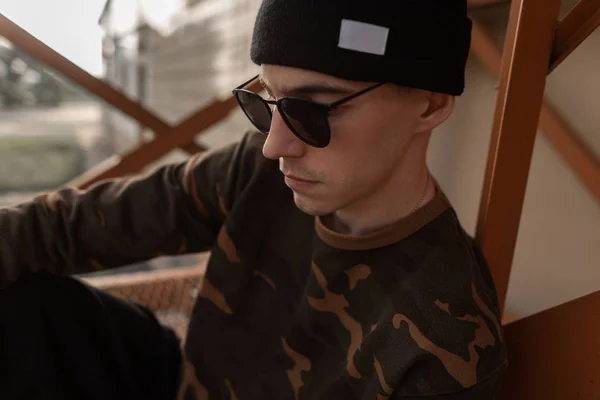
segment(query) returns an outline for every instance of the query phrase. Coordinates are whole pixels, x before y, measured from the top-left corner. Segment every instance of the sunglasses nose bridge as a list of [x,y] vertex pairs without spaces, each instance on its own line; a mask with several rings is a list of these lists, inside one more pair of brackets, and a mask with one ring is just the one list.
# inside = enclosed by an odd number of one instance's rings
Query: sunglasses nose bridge
[[272,110],[271,127],[269,135],[277,134],[275,135],[282,135],[290,139],[298,139],[294,133],[290,128],[285,121],[284,117],[282,115],[282,111],[276,105]]
[[271,123],[270,131],[266,139],[263,149],[263,153],[265,157],[274,160],[285,157],[297,158],[302,157],[305,151],[305,144],[293,133],[285,122],[277,108],[273,112]]

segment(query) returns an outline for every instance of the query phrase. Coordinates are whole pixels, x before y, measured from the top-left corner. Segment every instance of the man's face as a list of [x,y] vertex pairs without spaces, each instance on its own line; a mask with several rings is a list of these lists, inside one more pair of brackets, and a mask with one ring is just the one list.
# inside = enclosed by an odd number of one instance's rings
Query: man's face
[[[314,148],[304,143],[293,134],[282,119],[278,111],[274,110],[271,128],[262,152],[268,159],[279,159],[281,172],[285,175],[286,184],[292,189],[296,205],[305,212],[312,215],[325,215],[345,208],[364,203],[388,182],[403,162],[403,157],[421,126],[422,116],[427,110],[429,93],[419,90],[402,88],[389,84],[380,87],[334,109],[330,115],[331,141],[326,148]],[[261,78],[273,98],[297,97],[328,104],[366,88],[374,83],[348,81],[310,71],[280,66],[264,65],[262,69]]]

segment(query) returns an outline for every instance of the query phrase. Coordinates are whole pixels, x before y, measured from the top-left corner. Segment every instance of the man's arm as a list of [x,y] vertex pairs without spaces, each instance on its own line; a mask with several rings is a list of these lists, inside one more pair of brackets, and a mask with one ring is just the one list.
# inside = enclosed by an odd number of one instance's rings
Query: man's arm
[[111,268],[153,258],[157,256],[198,252],[212,247],[224,218],[219,206],[224,200],[219,198],[216,188],[227,184],[242,152],[239,144],[206,154],[193,157],[186,163],[162,167],[144,176],[101,182],[85,192],[69,188],[39,196],[32,201],[15,207],[0,209],[0,288],[14,282],[22,273],[43,270],[62,275],[87,272]]

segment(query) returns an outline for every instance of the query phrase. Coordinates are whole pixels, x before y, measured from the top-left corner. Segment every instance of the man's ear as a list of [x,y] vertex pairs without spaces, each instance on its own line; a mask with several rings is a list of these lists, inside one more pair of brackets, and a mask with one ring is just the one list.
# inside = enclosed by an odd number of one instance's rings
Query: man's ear
[[442,93],[429,92],[427,108],[421,115],[417,128],[417,132],[430,132],[445,121],[453,112],[455,104],[455,97],[451,95]]

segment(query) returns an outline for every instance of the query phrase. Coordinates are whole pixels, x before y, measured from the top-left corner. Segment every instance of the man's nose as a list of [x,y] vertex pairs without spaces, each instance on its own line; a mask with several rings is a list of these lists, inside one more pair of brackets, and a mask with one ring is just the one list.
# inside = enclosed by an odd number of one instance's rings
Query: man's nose
[[277,108],[274,108],[270,130],[263,148],[263,154],[266,158],[276,160],[280,158],[298,158],[303,156],[306,150],[307,145],[303,142],[291,131],[282,118]]

